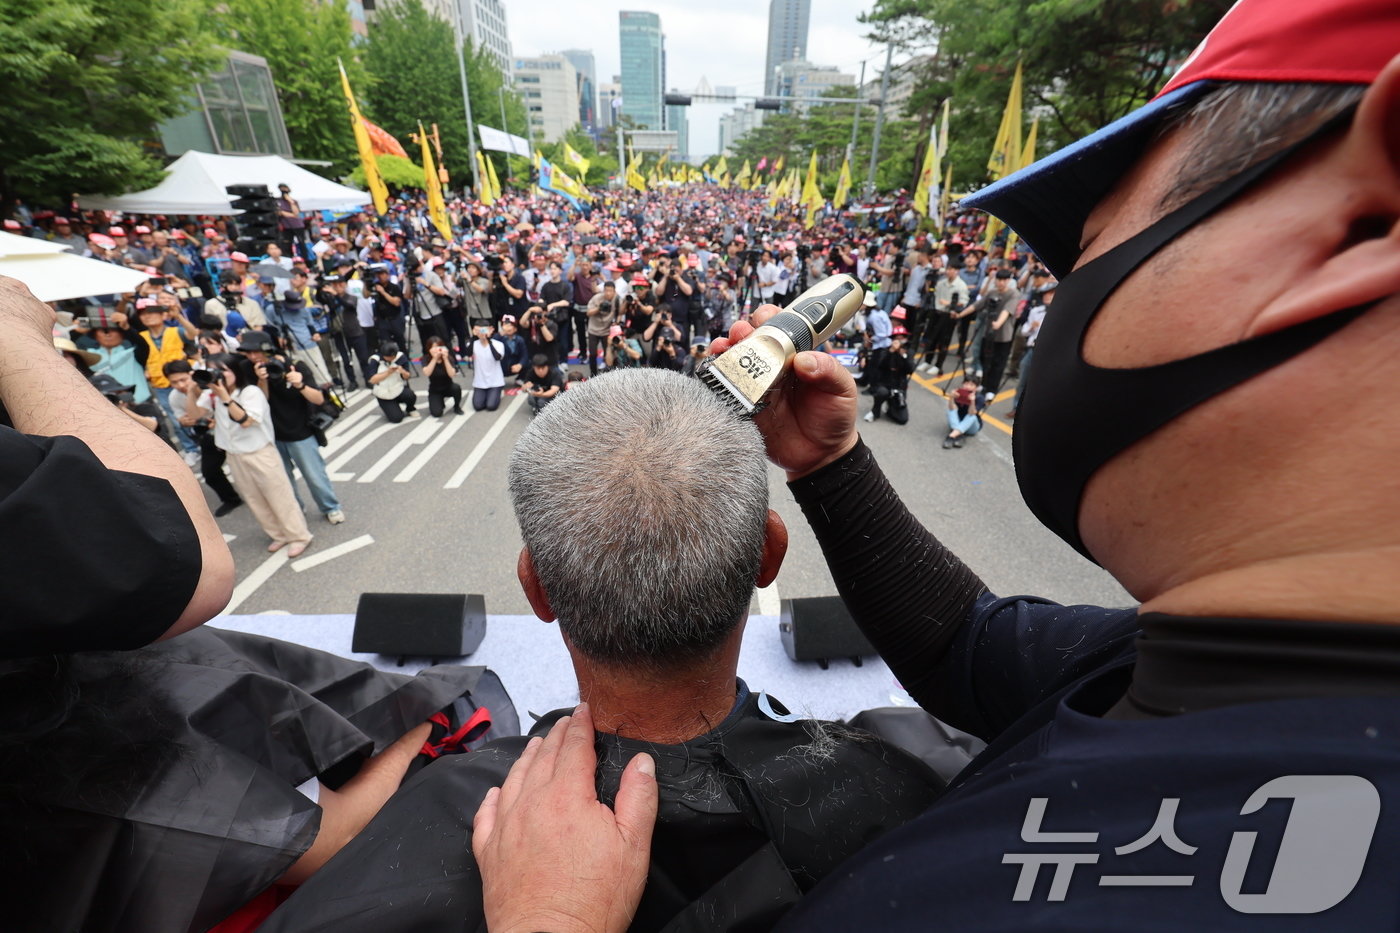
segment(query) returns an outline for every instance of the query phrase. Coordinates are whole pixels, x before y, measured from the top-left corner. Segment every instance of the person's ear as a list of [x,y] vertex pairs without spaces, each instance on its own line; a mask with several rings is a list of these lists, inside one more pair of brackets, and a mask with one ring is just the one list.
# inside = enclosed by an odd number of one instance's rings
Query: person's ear
[[528,601],[537,617],[546,622],[554,622],[557,617],[551,607],[549,599],[537,575],[529,548],[524,546],[520,552],[517,564],[517,575]]
[[1320,161],[1331,183],[1328,195],[1328,214],[1317,219],[1328,252],[1297,284],[1261,311],[1251,322],[1244,336],[1258,336],[1349,307],[1367,304],[1400,295],[1400,54],[1389,62],[1366,91],[1340,144]]
[[781,517],[774,511],[769,508],[766,518],[763,549],[759,571],[755,581],[757,587],[765,588],[775,580],[787,552],[789,538],[786,526]]

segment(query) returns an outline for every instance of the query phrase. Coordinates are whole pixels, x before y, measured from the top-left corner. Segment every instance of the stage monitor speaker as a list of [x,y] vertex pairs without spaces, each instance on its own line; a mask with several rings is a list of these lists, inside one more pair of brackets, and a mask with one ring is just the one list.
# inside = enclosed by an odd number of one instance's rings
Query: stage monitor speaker
[[794,661],[817,661],[823,669],[827,669],[829,661],[836,658],[849,658],[859,667],[864,656],[875,656],[877,652],[854,622],[842,599],[838,596],[783,599],[780,606],[779,632],[786,653]]
[[358,601],[351,649],[357,653],[375,653],[403,658],[457,658],[473,654],[485,635],[486,615],[483,595],[472,594],[362,593]]

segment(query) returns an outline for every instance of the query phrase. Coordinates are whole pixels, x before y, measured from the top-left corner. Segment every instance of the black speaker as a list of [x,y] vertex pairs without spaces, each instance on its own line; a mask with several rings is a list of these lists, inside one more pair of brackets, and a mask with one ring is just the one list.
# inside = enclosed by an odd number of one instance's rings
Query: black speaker
[[817,661],[825,671],[830,660],[836,658],[850,658],[856,666],[861,666],[863,657],[878,653],[859,629],[839,596],[781,599],[779,629],[781,641],[788,656],[795,661]]
[[455,658],[470,655],[476,650],[485,635],[486,615],[483,595],[475,594],[362,593],[358,602],[351,650],[357,653],[374,653],[405,658]]

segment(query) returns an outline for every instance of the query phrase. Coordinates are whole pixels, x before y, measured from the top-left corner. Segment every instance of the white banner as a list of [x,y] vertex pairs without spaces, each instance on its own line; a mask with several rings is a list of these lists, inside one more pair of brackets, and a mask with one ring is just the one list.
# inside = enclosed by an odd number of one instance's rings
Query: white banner
[[490,150],[499,151],[526,157],[532,157],[532,149],[530,143],[525,139],[490,127],[482,124],[477,124],[481,139],[482,148]]

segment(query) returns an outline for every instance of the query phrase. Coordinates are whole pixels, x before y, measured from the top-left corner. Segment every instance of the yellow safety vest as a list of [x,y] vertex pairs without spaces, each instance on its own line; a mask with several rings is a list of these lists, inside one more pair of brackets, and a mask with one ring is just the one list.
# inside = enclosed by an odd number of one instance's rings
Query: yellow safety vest
[[165,389],[170,387],[170,383],[163,372],[163,366],[168,362],[186,359],[184,342],[178,326],[166,326],[163,331],[158,346],[148,330],[139,331],[140,336],[148,345],[149,350],[145,367],[148,382],[153,388]]

